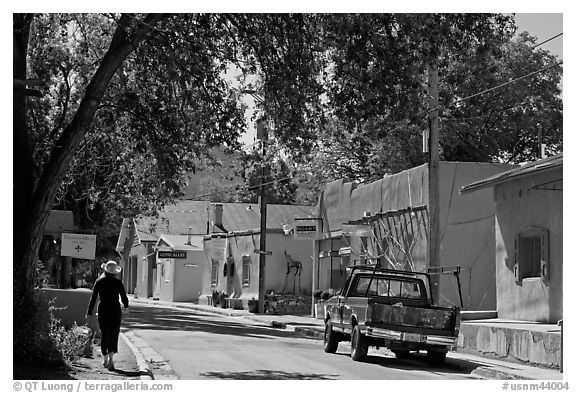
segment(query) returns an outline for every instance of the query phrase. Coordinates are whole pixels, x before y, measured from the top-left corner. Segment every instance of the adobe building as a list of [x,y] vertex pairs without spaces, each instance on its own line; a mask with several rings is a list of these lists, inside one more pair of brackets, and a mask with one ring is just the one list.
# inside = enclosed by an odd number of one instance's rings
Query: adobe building
[[[313,288],[333,292],[341,288],[346,277],[346,266],[361,263],[374,263],[377,259],[383,267],[415,271],[425,271],[429,268],[428,245],[429,210],[428,205],[428,165],[426,164],[381,179],[372,183],[361,185],[341,179],[328,184],[322,193],[318,204],[319,228],[320,235],[316,244],[315,275]],[[495,244],[493,235],[495,220],[495,204],[489,190],[460,195],[460,187],[510,169],[509,165],[484,163],[439,162],[440,192],[440,226],[441,230],[440,261],[442,267],[460,266],[461,290],[464,310],[496,310],[496,286],[494,258]],[[438,283],[441,304],[448,306],[460,306],[460,297],[455,279],[450,275],[441,277]]]
[[[154,217],[124,218],[118,240],[116,250],[121,256],[121,264],[124,269],[122,277],[127,292],[143,298],[153,297],[159,299],[162,292],[166,297],[169,291],[161,289],[162,282],[166,282],[166,276],[162,278],[162,272],[167,273],[166,266],[181,258],[158,258],[159,249],[164,253],[160,256],[169,256],[165,251],[181,251],[189,245],[193,245],[202,251],[202,238],[208,232],[209,218],[211,206],[210,202],[204,201],[181,201],[173,205],[168,205]],[[180,294],[171,294],[170,299],[181,298]],[[170,275],[174,274],[172,268],[170,268]],[[206,263],[204,258],[199,264]],[[183,254],[174,253],[177,257]]]
[[563,318],[563,153],[555,156],[539,160],[505,172],[480,180],[461,188],[462,195],[474,195],[488,190],[496,206],[494,240],[496,246],[494,252],[498,318],[549,323],[556,323]]
[[292,234],[298,218],[313,218],[315,210],[314,206],[281,205],[273,204],[267,205],[266,239],[266,250],[260,250],[260,216],[258,205],[241,203],[216,204],[215,220],[211,233],[204,237],[204,248],[209,262],[204,268],[201,304],[210,304],[214,293],[225,293],[231,307],[246,308],[249,300],[258,299],[260,271],[260,251],[266,251],[265,292],[281,295],[291,295],[297,298],[306,298],[307,305],[302,308],[308,313],[310,309],[312,280],[313,241],[309,239],[300,240]]
[[[212,203],[205,201],[180,201],[176,204],[167,206],[154,217],[124,218],[117,245],[117,252],[122,255],[123,279],[127,292],[139,297],[147,297],[167,301],[188,301],[207,304],[215,291],[226,293],[238,299],[238,306],[247,308],[247,301],[258,296],[259,258],[258,250],[260,231],[260,212],[257,204],[243,203]],[[292,231],[285,229],[293,227],[296,217],[313,217],[315,206],[304,206],[267,204],[267,250],[273,254],[266,256],[266,283],[269,291],[311,293],[312,255],[312,240],[295,240]],[[288,267],[290,257],[295,267]],[[231,261],[234,267],[228,270]]]

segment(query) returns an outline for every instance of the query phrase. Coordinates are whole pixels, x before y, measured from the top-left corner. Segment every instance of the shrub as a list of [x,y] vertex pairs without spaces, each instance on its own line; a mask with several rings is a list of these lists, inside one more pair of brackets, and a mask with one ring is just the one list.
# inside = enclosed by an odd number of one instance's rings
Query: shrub
[[315,300],[320,300],[321,296],[323,291],[321,290],[316,290],[313,292],[313,296]]
[[326,292],[322,292],[321,297],[322,300],[328,300],[331,296],[331,294],[329,292],[325,291]]
[[51,301],[47,301],[37,298],[33,305],[29,306],[27,311],[31,315],[27,327],[14,327],[14,361],[20,363],[31,363],[56,367],[65,365],[83,355],[90,338],[84,331],[75,324],[71,329],[66,329],[60,324],[60,320],[56,319],[53,314],[54,308]]

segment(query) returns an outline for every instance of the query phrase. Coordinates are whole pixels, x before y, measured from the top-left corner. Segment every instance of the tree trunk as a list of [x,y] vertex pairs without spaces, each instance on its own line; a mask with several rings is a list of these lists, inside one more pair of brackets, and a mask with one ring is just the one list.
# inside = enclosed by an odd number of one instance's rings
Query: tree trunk
[[[28,312],[31,308],[33,283],[34,283],[34,265],[29,263],[22,263],[26,251],[23,246],[23,236],[27,210],[30,205],[33,193],[35,168],[31,148],[29,131],[27,125],[26,96],[22,94],[13,94],[13,194],[13,222],[14,227],[13,250],[13,281],[14,331],[18,331],[17,316],[28,318]],[[27,55],[30,27],[33,18],[32,14],[13,14],[13,79],[23,81],[27,79]],[[28,256],[25,260],[33,260],[34,258]],[[34,248],[39,249],[39,243]]]
[[[144,40],[150,29],[162,16],[158,15],[149,15],[143,23],[136,21],[131,17],[123,15],[115,32],[109,48],[86,90],[77,112],[58,140],[35,188],[33,180],[34,169],[26,120],[26,103],[24,97],[14,97],[14,161],[15,175],[14,198],[14,246],[13,263],[14,327],[30,322],[30,314],[16,312],[22,307],[32,304],[36,263],[45,225],[56,194],[73,158],[92,122],[99,104],[112,78],[126,57]],[[25,79],[26,73],[26,53],[31,17],[26,15],[14,15],[14,77]],[[125,31],[132,31],[129,36]]]

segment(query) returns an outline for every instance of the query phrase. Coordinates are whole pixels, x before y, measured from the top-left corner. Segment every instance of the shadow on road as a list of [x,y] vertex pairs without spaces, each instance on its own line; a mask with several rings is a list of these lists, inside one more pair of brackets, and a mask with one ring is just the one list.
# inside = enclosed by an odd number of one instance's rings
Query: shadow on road
[[[408,371],[422,371],[437,374],[471,374],[475,369],[485,365],[473,361],[457,359],[447,357],[445,364],[441,366],[433,366],[428,363],[425,353],[411,353],[406,359],[397,359],[394,355],[390,356],[376,353],[377,354],[369,354],[363,363],[372,364],[387,368]],[[337,353],[337,355],[349,357],[349,353]]]
[[115,368],[114,372],[118,374],[123,375],[130,378],[131,377],[137,377],[142,376],[149,375],[149,373],[142,371],[126,371],[121,369]]
[[200,377],[219,379],[242,380],[331,380],[336,379],[337,375],[317,374],[309,373],[289,372],[277,370],[252,370],[254,371],[236,372],[219,372],[213,371],[199,374]]
[[300,337],[298,333],[270,328],[265,326],[246,325],[246,323],[241,323],[225,321],[202,313],[197,313],[191,310],[182,310],[156,307],[152,306],[143,307],[139,306],[133,306],[129,317],[123,320],[123,327],[132,329],[163,330],[205,332],[213,334],[230,335],[245,337],[259,338],[280,337]]

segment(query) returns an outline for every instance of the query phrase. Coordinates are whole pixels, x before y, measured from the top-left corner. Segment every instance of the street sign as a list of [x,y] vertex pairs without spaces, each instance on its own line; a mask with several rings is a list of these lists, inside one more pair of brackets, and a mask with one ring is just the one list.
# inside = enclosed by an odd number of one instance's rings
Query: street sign
[[187,255],[186,251],[158,251],[158,258],[175,258],[184,259],[188,256]]
[[62,233],[61,252],[61,256],[67,256],[80,259],[95,259],[96,235]]
[[266,255],[272,255],[272,252],[270,251],[264,251],[256,249],[254,249],[254,253],[256,253]]

